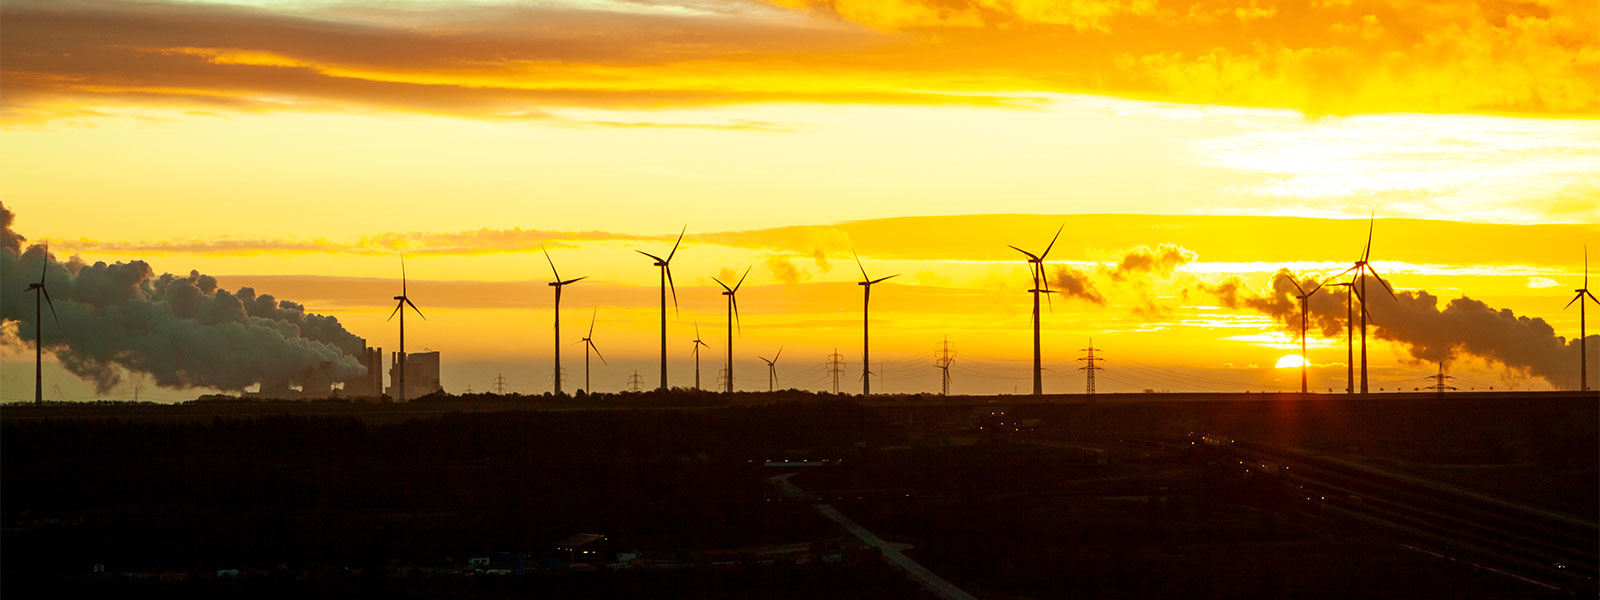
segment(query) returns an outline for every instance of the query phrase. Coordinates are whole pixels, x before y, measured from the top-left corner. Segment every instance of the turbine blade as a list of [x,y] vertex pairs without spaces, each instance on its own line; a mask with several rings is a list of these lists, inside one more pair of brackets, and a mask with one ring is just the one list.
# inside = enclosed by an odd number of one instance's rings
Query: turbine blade
[[50,308],[53,317],[57,325],[59,325],[59,318],[53,305],[53,301],[50,297],[46,288],[42,284],[39,289],[42,294],[46,304]]
[[1013,245],[1008,244],[1007,247],[1011,248],[1027,256],[1034,261],[1039,260],[1039,257],[1032,254]]
[[552,270],[552,272],[556,280],[560,281],[559,273],[554,264],[546,248],[541,243],[541,248]]
[[400,257],[402,264],[402,296],[406,296],[407,294],[406,284],[407,282],[404,258],[402,253]]
[[658,262],[667,262],[660,258],[656,256],[640,250],[636,250],[636,252],[651,258]]
[[569,280],[563,281],[558,282],[559,285],[567,285],[572,284],[587,278],[587,276],[583,276]]
[[783,346],[780,346],[780,349],[775,357],[774,356],[773,362],[775,362],[781,358],[781,355],[783,350]]
[[741,277],[734,287],[732,291],[737,291],[740,287],[749,274],[754,265],[749,265],[746,271]]
[[1296,289],[1303,296],[1305,295],[1305,291],[1298,283],[1293,276],[1280,272],[1279,276],[1282,278],[1287,278]]
[[49,259],[48,244],[47,239],[44,243],[44,260],[41,265],[41,274],[39,283],[42,287],[45,283],[45,282]]
[[589,346],[595,353],[597,357],[601,359],[603,364],[608,364],[606,360],[598,349],[596,345],[590,340]]
[[392,321],[394,317],[399,311],[403,307],[403,303],[397,302],[396,308],[391,314],[387,320]]
[[736,329],[742,337],[742,325],[740,317],[740,314],[737,303],[736,296],[730,293],[730,300],[732,303]]
[[686,224],[680,232],[680,235],[674,245],[665,262],[670,262],[679,246],[686,230]]
[[1377,280],[1381,283],[1383,288],[1396,300],[1398,299],[1392,288],[1392,286],[1380,276],[1369,265],[1367,268]]
[[1600,305],[1600,299],[1596,299],[1595,296],[1586,289],[1585,290],[1585,294],[1589,296],[1590,299]]
[[591,324],[589,330],[588,336],[592,337],[594,329],[595,324],[595,320],[597,316],[597,307],[593,311],[591,318]]
[[1063,222],[1045,250],[1040,255],[1039,260],[1042,261],[1048,254],[1064,229],[1064,224]]
[[675,314],[678,314],[678,299],[677,299],[670,266],[663,266],[668,282],[672,294],[675,312]]
[[1048,309],[1053,313],[1053,301],[1050,294],[1055,293],[1050,290],[1047,276],[1042,261],[1037,265],[1039,275],[1038,278],[1042,284]]
[[1362,258],[1363,263],[1369,259],[1374,226],[1375,224],[1375,208],[1369,218],[1369,234]]
[[888,276],[879,279],[870,281],[869,285],[878,283],[898,276],[901,274],[896,274]]
[[722,287],[731,294],[734,291],[714,276],[710,278],[712,278],[718,285]]
[[426,318],[416,306],[416,305],[409,300],[409,298],[406,298],[403,300],[405,304],[410,306],[419,316],[426,320]]
[[1581,293],[1576,294],[1573,299],[1568,302],[1568,304],[1563,307],[1563,311],[1568,308],[1574,303],[1584,298],[1585,293],[1579,292]]
[[863,281],[871,279],[867,274],[859,258],[858,252],[857,254],[855,250],[851,250],[853,255],[863,276]]
[[[1584,250],[1584,278],[1583,289],[1587,290],[1588,277],[1587,264],[1587,247],[1585,243]],[[41,284],[43,280],[41,276]]]

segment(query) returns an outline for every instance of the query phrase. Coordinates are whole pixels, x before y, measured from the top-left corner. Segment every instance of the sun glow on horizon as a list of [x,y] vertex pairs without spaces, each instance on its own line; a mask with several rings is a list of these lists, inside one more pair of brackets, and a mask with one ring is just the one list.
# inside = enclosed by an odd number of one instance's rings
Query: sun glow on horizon
[[1281,357],[1276,363],[1275,368],[1297,368],[1303,366],[1310,366],[1308,362],[1304,361],[1300,355],[1296,354],[1291,354]]

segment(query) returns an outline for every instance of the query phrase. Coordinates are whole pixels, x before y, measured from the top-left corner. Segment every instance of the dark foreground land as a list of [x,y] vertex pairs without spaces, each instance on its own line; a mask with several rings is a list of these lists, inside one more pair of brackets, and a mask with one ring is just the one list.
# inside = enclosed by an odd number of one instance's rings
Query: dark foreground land
[[[1472,554],[1411,527],[1382,489],[1328,499],[1293,469],[1316,471],[1318,459],[1359,466],[1358,478],[1428,483],[1420,494],[1508,500],[1513,515],[1527,508],[1585,536],[1600,508],[1600,401],[1578,395],[1188,398],[877,398],[866,406],[832,397],[740,395],[736,406],[701,395],[645,395],[616,400],[601,411],[574,401],[439,398],[405,405],[331,403],[5,407],[0,415],[0,594],[19,598],[52,595],[199,597],[448,597],[915,598],[932,596],[866,545],[812,507],[827,503],[959,588],[981,598],[1233,598],[1594,597],[1589,556],[1553,571],[1498,551]],[[557,552],[553,543],[578,532],[609,536],[593,558]],[[810,495],[797,501],[769,481],[785,473]]]

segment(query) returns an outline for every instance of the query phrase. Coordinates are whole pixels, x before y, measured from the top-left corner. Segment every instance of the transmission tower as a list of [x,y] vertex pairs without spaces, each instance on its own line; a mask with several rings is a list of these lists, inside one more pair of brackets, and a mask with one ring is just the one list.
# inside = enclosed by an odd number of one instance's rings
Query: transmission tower
[[840,393],[840,387],[841,375],[843,374],[845,362],[843,360],[843,355],[838,353],[836,348],[834,353],[828,355],[828,361],[825,363],[832,378],[832,390],[834,394]]
[[950,347],[950,343],[947,335],[938,348],[934,353],[935,359],[933,365],[941,370],[942,382],[941,395],[948,396],[950,388],[950,374],[949,369],[951,364],[955,360],[956,354]]
[[1096,356],[1095,352],[1100,349],[1093,347],[1091,338],[1089,347],[1080,350],[1087,352],[1086,356],[1075,359],[1086,363],[1077,369],[1086,372],[1086,393],[1090,395],[1095,394],[1095,371],[1104,369],[1096,365],[1105,359]]
[[728,369],[724,367],[718,370],[717,379],[717,389],[726,390],[730,392],[732,391],[731,385],[728,379]]
[[1441,360],[1439,364],[1439,372],[1435,375],[1425,377],[1425,379],[1433,379],[1436,383],[1426,388],[1442,395],[1446,390],[1456,390],[1458,388],[1446,385],[1446,380],[1455,378],[1446,374],[1444,368],[1444,364]]
[[502,374],[498,373],[497,374],[492,388],[495,394],[500,395],[505,395],[505,383],[506,381]]
[[568,381],[568,373],[567,368],[563,366],[560,368],[559,373],[560,382],[564,387]]
[[475,392],[470,384],[468,384],[465,390],[464,395],[471,395]]
[[635,370],[633,374],[629,378],[629,386],[628,390],[631,392],[640,392],[641,390],[642,379],[637,370]]

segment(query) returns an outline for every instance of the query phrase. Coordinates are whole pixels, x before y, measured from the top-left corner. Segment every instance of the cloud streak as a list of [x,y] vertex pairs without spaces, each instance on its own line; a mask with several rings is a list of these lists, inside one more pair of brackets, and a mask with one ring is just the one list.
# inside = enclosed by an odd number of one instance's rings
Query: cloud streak
[[[273,9],[187,3],[23,0],[0,7],[0,75],[7,90],[3,106],[10,120],[35,121],[95,114],[98,108],[154,106],[225,111],[400,111],[489,119],[551,119],[567,108],[640,109],[737,103],[806,102],[1027,107],[1027,92],[1091,93],[1195,103],[1287,107],[1318,115],[1405,111],[1591,115],[1600,105],[1600,44],[1594,36],[1600,17],[1580,0],[1498,3],[1457,0],[1419,5],[1394,1],[1285,3],[1233,0],[1202,2],[1155,0],[706,0],[597,7],[574,3],[385,9],[332,6]],[[631,119],[601,120],[595,126],[634,126]],[[766,124],[711,124],[706,126],[767,129]]]

